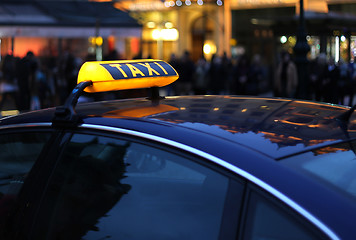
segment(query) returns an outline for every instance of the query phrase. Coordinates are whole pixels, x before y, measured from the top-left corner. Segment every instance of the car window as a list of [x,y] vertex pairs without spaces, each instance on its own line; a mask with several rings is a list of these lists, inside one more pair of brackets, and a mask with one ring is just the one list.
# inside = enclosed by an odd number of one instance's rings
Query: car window
[[8,220],[10,213],[15,205],[18,193],[22,187],[27,175],[39,156],[44,146],[50,137],[50,133],[42,132],[24,132],[20,133],[9,133],[0,135],[0,238],[3,238],[7,228],[3,226]]
[[251,191],[247,208],[246,221],[244,226],[243,237],[244,240],[284,240],[297,240],[301,239],[305,240],[312,239],[321,239],[311,230],[314,226],[305,226],[308,223],[302,224],[300,220],[296,215],[291,213],[288,209],[279,202],[275,202],[253,191]]
[[332,189],[336,189],[341,192],[356,200],[356,177],[355,173],[356,169],[356,142],[345,142],[317,149],[298,155],[287,158],[280,161],[281,163],[315,179],[323,184],[327,185]]
[[187,158],[158,148],[135,142],[106,137],[81,134],[75,134],[71,140],[61,157],[46,194],[41,211],[44,221],[41,225],[41,230],[37,237],[42,239],[44,233],[47,239],[156,239],[218,239],[229,181],[227,177],[209,168]]
[[30,170],[38,157],[43,147],[50,137],[50,133],[26,132],[21,133],[16,133],[0,135],[0,198],[9,195],[17,195],[18,192],[27,174]]

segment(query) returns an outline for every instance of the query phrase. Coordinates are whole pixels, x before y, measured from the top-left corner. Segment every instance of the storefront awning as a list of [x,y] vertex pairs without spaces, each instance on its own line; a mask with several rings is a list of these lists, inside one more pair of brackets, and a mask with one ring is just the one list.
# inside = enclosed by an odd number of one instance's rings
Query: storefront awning
[[117,36],[139,37],[141,34],[141,25],[127,13],[117,9],[109,2],[66,1],[54,0],[55,1],[33,0],[2,0],[0,3],[0,37],[28,36],[49,37],[85,37],[92,36],[98,33],[103,37],[112,35]]

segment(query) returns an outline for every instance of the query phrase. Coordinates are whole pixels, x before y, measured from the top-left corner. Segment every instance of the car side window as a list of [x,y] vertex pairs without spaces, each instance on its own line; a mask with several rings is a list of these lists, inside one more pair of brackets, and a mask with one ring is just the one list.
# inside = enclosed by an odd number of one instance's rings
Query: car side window
[[106,137],[81,134],[75,134],[61,156],[45,197],[41,211],[42,219],[46,219],[36,237],[43,239],[43,233],[47,239],[156,239],[218,239],[226,195],[228,190],[229,178],[213,170],[190,159],[174,153],[151,146],[136,142]]
[[249,197],[244,227],[243,235],[242,239],[247,240],[276,239],[296,240],[303,239],[320,239],[320,236],[316,235],[318,231],[312,230],[315,226],[308,226],[305,220],[303,221],[289,210],[288,208],[281,203],[265,197],[257,192],[251,191]]
[[39,156],[43,148],[50,137],[51,133],[47,132],[22,132],[20,133],[8,133],[0,135],[0,237],[2,240],[6,236],[9,229],[6,224],[8,224],[13,216],[13,212],[16,204],[18,195],[29,172]]
[[40,132],[23,132],[21,133],[12,133],[0,135],[0,199],[8,196],[16,196],[18,193],[26,176],[39,156],[45,144],[50,139],[50,133]]

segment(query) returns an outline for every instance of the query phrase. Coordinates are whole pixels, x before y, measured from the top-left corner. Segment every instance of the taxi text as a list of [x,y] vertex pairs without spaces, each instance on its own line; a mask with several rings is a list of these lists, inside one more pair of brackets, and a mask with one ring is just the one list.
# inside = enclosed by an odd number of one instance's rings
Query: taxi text
[[160,76],[175,76],[176,74],[175,70],[168,64],[162,61],[162,62],[155,61],[153,62],[144,62],[122,63],[115,63],[99,64],[102,66],[108,71],[114,80],[133,78],[159,77]]

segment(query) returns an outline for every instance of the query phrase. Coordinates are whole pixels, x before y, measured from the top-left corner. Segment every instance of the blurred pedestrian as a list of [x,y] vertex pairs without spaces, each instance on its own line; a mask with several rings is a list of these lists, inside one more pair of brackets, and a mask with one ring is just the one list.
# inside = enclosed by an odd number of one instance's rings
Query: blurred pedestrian
[[208,67],[208,93],[211,94],[219,94],[219,90],[220,78],[219,73],[220,75],[220,58],[215,54],[213,54]]
[[32,103],[31,110],[36,110],[42,108],[47,107],[51,104],[47,102],[52,99],[51,84],[51,83],[48,78],[46,66],[42,64],[41,63],[36,73],[36,83],[38,92],[35,98],[33,95],[32,99]]
[[58,93],[57,84],[58,78],[57,74],[58,70],[57,57],[55,53],[51,53],[47,58],[45,62],[43,62],[43,67],[47,83],[48,89],[48,96],[44,101],[42,107],[50,107],[54,106],[59,105],[59,103],[57,97]]
[[1,69],[3,76],[3,77],[6,81],[10,83],[14,83],[15,82],[16,72],[16,60],[12,53],[9,53],[4,57],[2,67],[1,65]]
[[181,66],[179,76],[179,80],[175,83],[177,83],[177,95],[188,95],[192,93],[193,79],[193,78],[195,71],[195,65],[193,61],[192,61],[190,57],[190,53],[187,51],[185,51],[181,59]]
[[121,60],[122,58],[119,52],[115,49],[111,50],[104,58],[104,61],[117,60]]
[[208,65],[206,60],[204,56],[200,56],[202,57],[197,61],[195,74],[194,79],[194,85],[193,87],[195,96],[196,95],[203,95],[207,94],[208,86],[207,76],[208,70]]
[[345,104],[344,99],[348,92],[347,87],[347,85],[349,81],[350,75],[349,77],[349,72],[347,63],[342,59],[341,59],[338,64],[340,77],[337,84],[337,92],[338,104],[342,104],[343,105]]
[[218,88],[219,94],[227,94],[230,80],[232,64],[231,59],[228,57],[226,52],[224,52],[221,58],[219,71],[220,71],[219,75],[220,79],[219,84],[219,90]]
[[17,103],[17,91],[18,91],[16,75],[16,59],[12,54],[11,52],[4,57],[3,63],[1,67],[2,79],[1,77],[0,88],[1,97],[0,104],[0,109],[3,109],[4,104],[10,100],[14,102],[16,108],[18,108]]
[[262,65],[261,56],[257,54],[253,57],[249,71],[249,78],[247,84],[247,94],[254,95],[258,95],[260,92],[260,83],[263,81],[264,77],[264,69]]
[[335,63],[334,59],[329,59],[328,64],[326,77],[324,79],[322,93],[322,100],[325,102],[331,103],[338,104],[338,82],[340,78],[340,73],[339,68]]
[[30,110],[31,102],[31,97],[36,95],[37,93],[36,76],[36,72],[38,69],[38,61],[33,52],[29,51],[30,52],[27,52],[26,56],[19,61],[18,69],[18,73],[19,103],[19,110],[21,111],[25,111]]
[[[177,54],[172,53],[170,56],[169,63],[177,72],[180,76],[181,70],[180,59],[175,55]],[[167,92],[167,95],[172,95],[177,94],[177,84],[178,83],[174,82],[173,83],[166,86],[165,88]]]
[[328,75],[328,67],[326,55],[325,53],[322,53],[312,62],[310,70],[310,91],[312,95],[312,99],[316,100],[317,101],[321,101],[322,99],[323,91],[323,87],[326,81],[326,79]]
[[76,85],[77,72],[76,65],[76,61],[75,56],[71,53],[70,49],[65,49],[61,56],[59,57],[58,68],[58,88],[60,92],[61,96],[60,95],[61,103],[65,103],[64,102],[66,98],[75,87]]
[[277,68],[275,78],[275,91],[276,96],[281,97],[294,98],[295,96],[298,82],[297,75],[297,70],[296,66],[292,60],[290,55],[289,53],[285,51],[281,53],[281,60]]
[[349,103],[348,103],[351,108],[353,106],[354,94],[356,90],[356,56],[351,63],[349,65],[349,82],[348,86],[349,94]]
[[239,59],[236,67],[234,71],[234,75],[236,84],[236,88],[235,92],[240,95],[244,95],[247,94],[247,83],[249,79],[249,77],[250,63],[248,58],[246,55],[242,55]]

